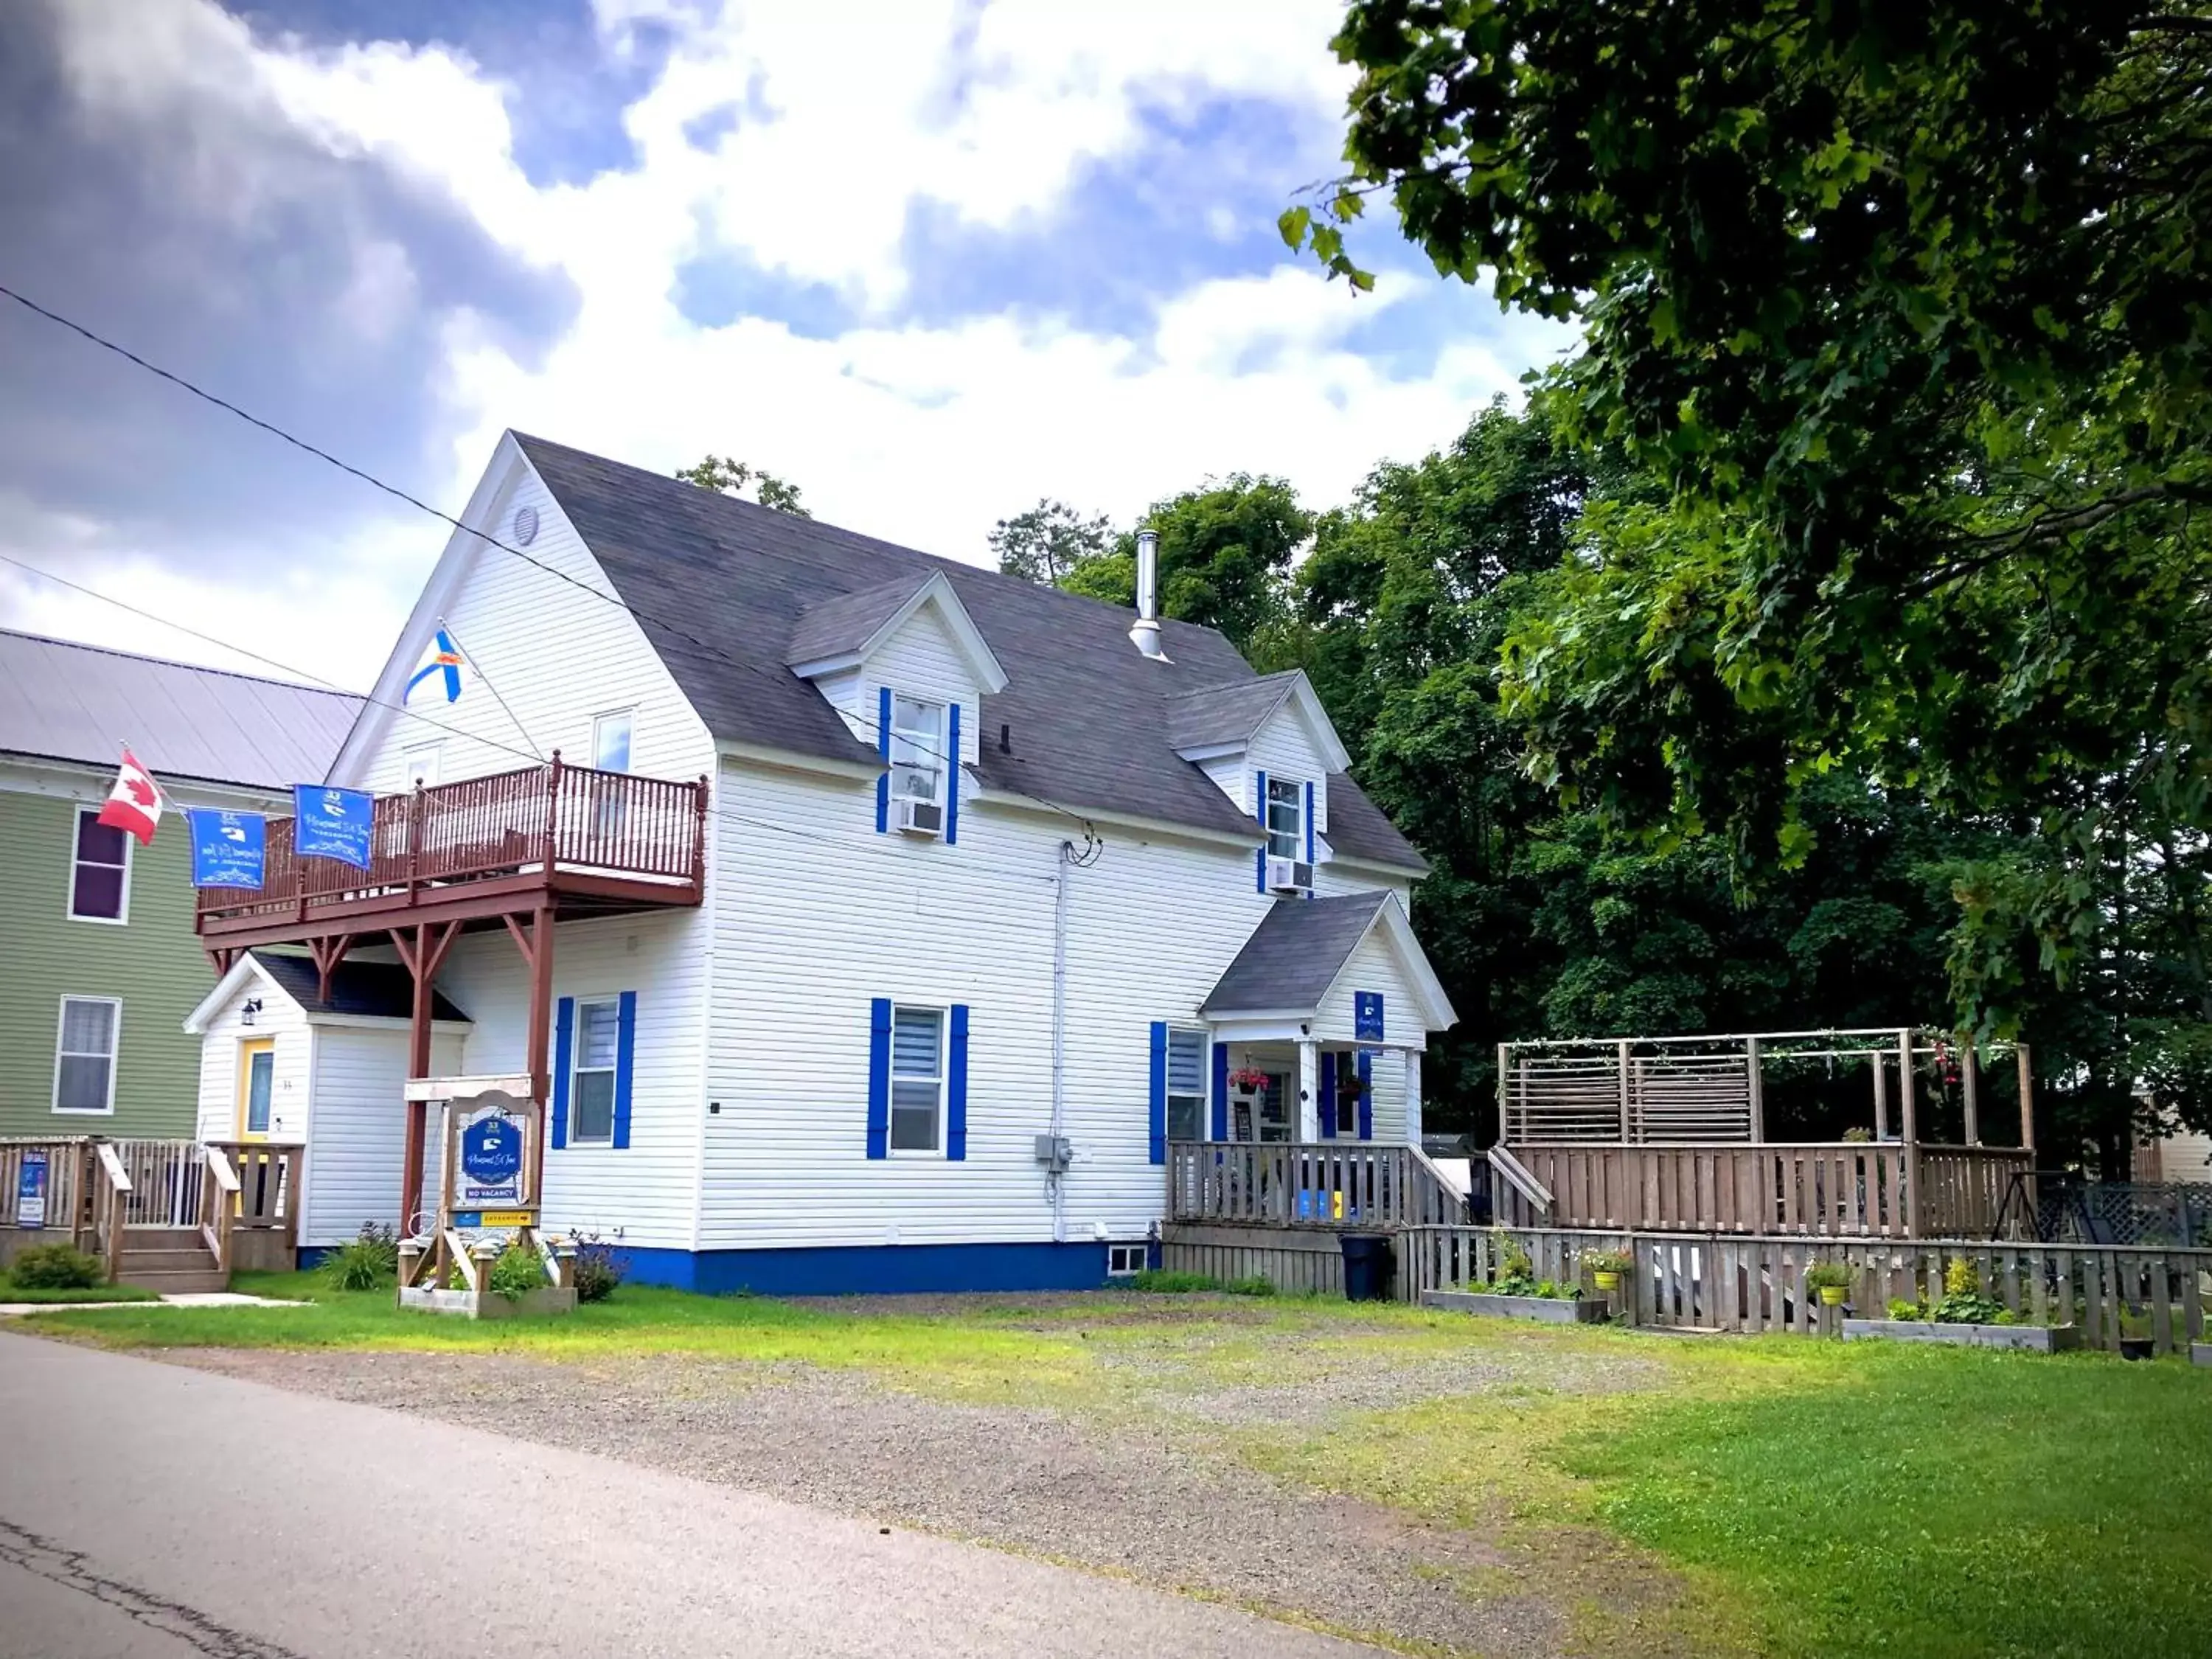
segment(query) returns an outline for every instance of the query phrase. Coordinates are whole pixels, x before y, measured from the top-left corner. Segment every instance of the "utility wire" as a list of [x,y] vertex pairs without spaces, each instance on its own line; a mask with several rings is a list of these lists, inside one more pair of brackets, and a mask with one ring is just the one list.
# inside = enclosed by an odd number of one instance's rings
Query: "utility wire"
[[[1,295],[220,410],[459,531],[475,538],[599,600],[611,605],[682,640],[696,649],[744,672],[752,672],[752,665],[742,662],[708,641],[573,575],[462,520],[149,360],[88,327],[0,283]],[[1097,841],[1092,821],[1061,803],[1006,785],[1011,792],[1066,817],[1082,827],[1088,842]],[[957,767],[958,759],[916,744],[916,750]],[[850,717],[883,735],[881,725],[861,714]]]
[[[35,576],[276,670],[295,679],[308,682],[368,705],[386,708],[434,729],[541,766],[545,757],[511,744],[427,715],[402,703],[353,692],[326,678],[281,661],[226,639],[206,633],[0,551],[0,561]],[[722,822],[784,834],[830,847],[865,851],[878,848],[879,843],[753,817],[713,805],[709,815]],[[1017,878],[1049,884],[1056,878],[991,860],[987,866]],[[1105,844],[1092,836],[1086,849],[1093,863]]]

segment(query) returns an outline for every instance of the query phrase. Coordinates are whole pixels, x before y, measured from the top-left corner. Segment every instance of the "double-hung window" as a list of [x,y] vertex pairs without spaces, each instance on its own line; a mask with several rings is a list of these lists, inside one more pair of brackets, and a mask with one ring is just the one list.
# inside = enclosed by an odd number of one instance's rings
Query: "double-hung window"
[[1170,1028],[1167,1033],[1166,1133],[1170,1141],[1196,1141],[1205,1139],[1206,1034],[1200,1030]]
[[121,1003],[114,999],[65,996],[61,1000],[53,1109],[58,1113],[106,1114],[112,1112]]
[[1304,859],[1303,787],[1297,781],[1269,777],[1267,785],[1267,853],[1270,857],[1296,860]]
[[616,999],[577,1001],[569,1145],[609,1145],[612,1142],[618,1048],[619,1004]]
[[943,805],[942,781],[945,766],[945,708],[943,704],[896,696],[893,700],[890,752],[893,797]]
[[130,840],[124,830],[98,823],[99,807],[79,807],[75,815],[69,916],[71,920],[120,922],[126,921],[130,861]]
[[942,1129],[945,1075],[945,1010],[895,1005],[892,1014],[889,1147],[892,1152],[936,1153],[945,1148]]

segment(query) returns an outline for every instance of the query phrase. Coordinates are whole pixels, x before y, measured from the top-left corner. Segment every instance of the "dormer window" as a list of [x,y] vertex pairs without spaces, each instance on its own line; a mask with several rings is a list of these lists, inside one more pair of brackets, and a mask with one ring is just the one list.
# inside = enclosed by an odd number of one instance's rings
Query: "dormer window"
[[893,799],[943,805],[943,781],[947,761],[945,705],[902,696],[893,697],[890,759]]
[[1303,785],[1297,781],[1269,776],[1267,780],[1266,824],[1267,836],[1267,852],[1271,858],[1297,860],[1305,858]]

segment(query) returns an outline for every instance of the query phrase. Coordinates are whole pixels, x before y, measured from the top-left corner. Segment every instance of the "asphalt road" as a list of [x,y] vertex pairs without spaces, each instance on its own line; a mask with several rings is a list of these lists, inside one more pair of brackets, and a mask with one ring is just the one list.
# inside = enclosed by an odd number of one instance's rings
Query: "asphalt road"
[[454,1659],[837,1656],[1310,1656],[1372,1655],[1373,1650],[1128,1584],[573,1452],[148,1361],[0,1334],[0,1659]]

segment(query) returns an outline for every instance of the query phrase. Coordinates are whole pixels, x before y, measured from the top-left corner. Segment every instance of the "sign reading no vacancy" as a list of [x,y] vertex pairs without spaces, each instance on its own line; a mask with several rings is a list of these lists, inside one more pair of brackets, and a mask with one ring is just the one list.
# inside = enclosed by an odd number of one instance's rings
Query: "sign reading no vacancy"
[[525,1130],[520,1119],[508,1115],[501,1104],[479,1108],[479,1114],[464,1121],[459,1132],[459,1164],[453,1198],[455,1205],[472,1209],[518,1204],[521,1199],[520,1183]]

